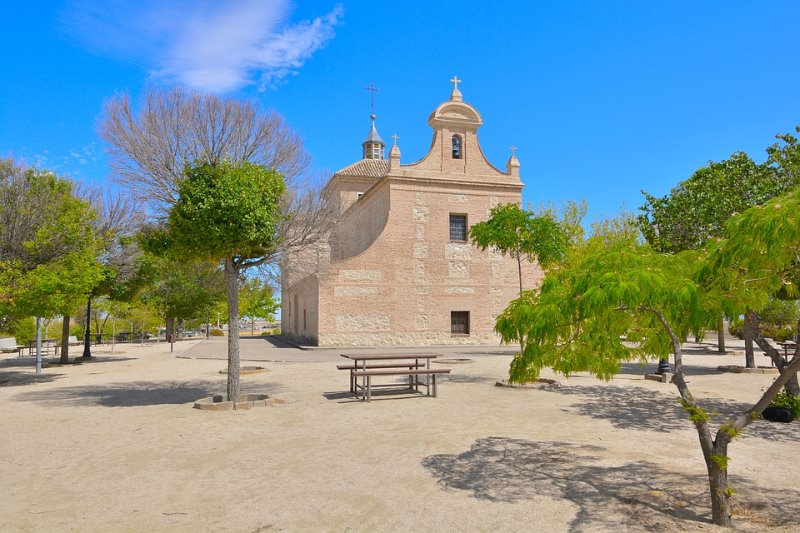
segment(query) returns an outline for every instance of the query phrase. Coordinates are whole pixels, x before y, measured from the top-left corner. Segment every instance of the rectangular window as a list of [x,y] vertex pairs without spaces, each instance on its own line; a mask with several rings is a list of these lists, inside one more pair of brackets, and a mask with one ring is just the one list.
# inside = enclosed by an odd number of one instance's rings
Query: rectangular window
[[451,311],[451,335],[469,335],[470,331],[469,316],[469,311]]
[[450,214],[449,223],[450,240],[455,241],[466,242],[467,238],[467,216],[464,214]]

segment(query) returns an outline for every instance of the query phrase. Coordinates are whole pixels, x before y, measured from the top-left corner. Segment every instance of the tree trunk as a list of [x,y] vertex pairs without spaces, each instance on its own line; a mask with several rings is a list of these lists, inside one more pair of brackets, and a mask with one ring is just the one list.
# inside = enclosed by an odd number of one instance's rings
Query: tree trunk
[[69,347],[70,319],[69,315],[64,315],[63,317],[61,337],[61,347],[60,364],[69,364]]
[[91,306],[92,296],[90,295],[87,301],[87,308],[85,330],[84,343],[83,358],[91,358],[91,339],[90,335],[91,315]]
[[718,324],[718,352],[723,354],[726,352],[725,343],[725,335],[724,316],[720,316]]
[[728,443],[726,439],[720,439],[721,435],[717,434],[717,440],[711,448],[711,455],[705,458],[711,491],[712,513],[712,522],[717,525],[731,527],[731,507],[730,502],[732,491],[728,483],[727,457],[727,447]]
[[517,244],[517,249],[516,253],[518,265],[519,290],[519,295],[521,296],[523,289],[522,273],[521,260],[521,254],[520,243]]
[[255,317],[252,317],[251,320],[251,336],[254,336],[254,331]]
[[755,337],[758,326],[756,313],[752,311],[747,311],[744,316],[744,320],[743,331],[745,343],[745,368],[756,368],[754,353],[753,341]]
[[227,401],[237,401],[240,394],[240,370],[239,347],[238,308],[238,271],[232,257],[228,257],[225,261],[225,279],[228,307],[228,363],[227,396]]

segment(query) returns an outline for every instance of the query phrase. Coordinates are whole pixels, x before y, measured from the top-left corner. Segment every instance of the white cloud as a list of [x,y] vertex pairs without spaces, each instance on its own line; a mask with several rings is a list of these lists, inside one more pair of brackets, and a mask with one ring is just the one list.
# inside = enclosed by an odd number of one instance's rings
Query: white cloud
[[95,51],[137,63],[147,68],[155,79],[169,83],[178,83],[196,89],[220,93],[234,90],[256,83],[263,89],[296,72],[318,50],[324,47],[334,36],[334,29],[342,17],[343,7],[337,4],[327,15],[293,24],[287,23],[292,6],[288,0],[227,0],[222,2],[210,0],[185,1],[177,0],[144,0],[137,2],[110,0],[100,3],[83,0],[73,0],[64,20],[66,30],[85,46]]

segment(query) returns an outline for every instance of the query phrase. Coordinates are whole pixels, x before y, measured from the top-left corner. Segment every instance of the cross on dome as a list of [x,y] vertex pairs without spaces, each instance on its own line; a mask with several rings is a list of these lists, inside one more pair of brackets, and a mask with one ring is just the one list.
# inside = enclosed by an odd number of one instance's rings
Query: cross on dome
[[455,85],[451,93],[450,98],[451,101],[462,102],[462,95],[458,88],[458,84],[462,82],[456,75],[450,81]]
[[511,147],[510,145],[511,156],[514,157],[517,149],[517,147],[513,145]]

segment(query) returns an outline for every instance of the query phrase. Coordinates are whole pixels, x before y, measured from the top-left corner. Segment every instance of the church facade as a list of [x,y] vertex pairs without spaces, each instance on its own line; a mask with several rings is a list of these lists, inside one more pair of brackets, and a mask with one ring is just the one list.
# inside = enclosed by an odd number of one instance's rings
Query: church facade
[[[521,203],[520,163],[512,152],[503,172],[488,162],[479,145],[478,132],[483,120],[477,110],[463,100],[456,77],[450,98],[434,109],[428,120],[434,136],[429,152],[419,161],[403,165],[396,141],[385,159],[385,144],[376,131],[374,114],[370,131],[362,146],[362,159],[334,173],[323,192],[336,204],[338,216],[328,238],[302,260],[287,261],[282,268],[282,332],[302,342],[320,345],[365,345],[498,344],[499,338],[493,331],[495,319],[520,292],[516,260],[490,250],[483,252],[469,243],[469,226],[488,219],[490,208],[503,203]],[[537,265],[527,264],[524,279],[532,288],[543,276]]]

